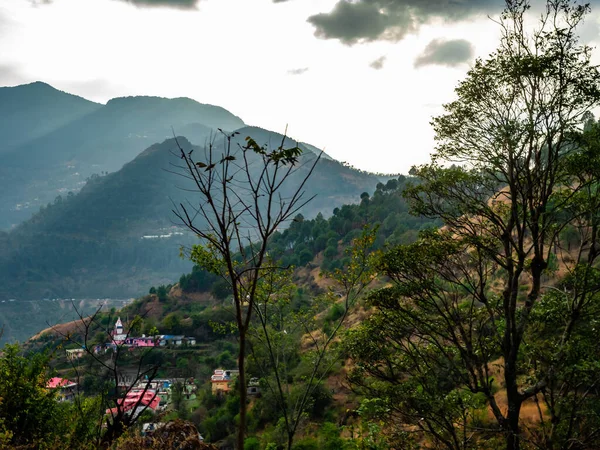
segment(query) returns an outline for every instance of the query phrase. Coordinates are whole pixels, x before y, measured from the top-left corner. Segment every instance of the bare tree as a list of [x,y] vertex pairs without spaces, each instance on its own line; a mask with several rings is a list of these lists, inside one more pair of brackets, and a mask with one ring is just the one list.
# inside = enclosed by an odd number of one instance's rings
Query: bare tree
[[202,161],[193,158],[193,149],[184,149],[176,139],[182,162],[175,171],[192,182],[197,199],[193,202],[181,203],[173,209],[174,214],[184,225],[201,239],[201,244],[193,246],[189,255],[192,261],[205,269],[222,277],[229,283],[232,292],[239,343],[238,357],[240,408],[240,422],[237,434],[237,447],[242,450],[246,429],[246,362],[247,336],[255,304],[258,285],[265,276],[282,268],[268,263],[268,243],[272,235],[314,197],[308,197],[305,192],[305,185],[322,155],[303,155],[298,145],[287,148],[287,137],[283,137],[279,145],[271,149],[266,145],[260,145],[250,137],[246,137],[244,144],[236,143],[235,137],[239,132],[229,134],[222,132],[224,141],[222,147],[215,146],[214,139],[204,148]]
[[[160,365],[155,363],[149,363],[149,355],[156,350],[153,346],[139,350],[135,364],[131,365],[124,361],[130,348],[114,342],[110,329],[104,322],[111,323],[112,315],[105,316],[101,311],[102,307],[98,308],[91,316],[86,317],[73,305],[78,318],[75,332],[66,333],[55,327],[51,328],[68,343],[75,344],[82,349],[87,357],[84,367],[80,367],[77,360],[72,360],[72,367],[79,385],[84,376],[93,375],[102,388],[99,394],[101,407],[97,419],[97,445],[101,448],[108,448],[130,427],[135,424],[140,415],[148,409],[150,403],[159,393],[155,392],[149,402],[143,402],[144,397],[157,373]],[[121,399],[126,397],[141,381],[145,382],[141,394],[134,405],[126,405]],[[128,338],[135,324],[135,320],[129,323],[124,338]],[[96,335],[103,337],[102,342],[98,342]],[[81,404],[77,402],[83,415]],[[106,409],[111,412],[105,415]],[[101,432],[104,424],[105,431]]]

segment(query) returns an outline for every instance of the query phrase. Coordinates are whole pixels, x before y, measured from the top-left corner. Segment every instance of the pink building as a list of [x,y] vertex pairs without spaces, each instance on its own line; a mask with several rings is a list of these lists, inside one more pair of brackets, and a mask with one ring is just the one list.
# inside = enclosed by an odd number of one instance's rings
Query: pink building
[[154,347],[155,345],[155,341],[153,337],[147,337],[143,335],[141,336],[143,337],[130,337],[125,340],[125,344],[134,347]]

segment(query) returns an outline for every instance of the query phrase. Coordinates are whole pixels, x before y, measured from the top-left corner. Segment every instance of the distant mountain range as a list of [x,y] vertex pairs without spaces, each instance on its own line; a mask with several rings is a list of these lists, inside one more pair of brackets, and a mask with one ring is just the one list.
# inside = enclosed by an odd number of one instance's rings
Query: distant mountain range
[[[224,143],[217,129],[238,131],[233,146],[243,143],[246,136],[250,136],[260,144],[278,145],[284,136],[264,129],[246,126],[241,119],[219,107],[201,104],[189,99],[166,99],[151,97],[131,97],[115,99],[102,106],[59,91],[42,83],[0,89],[0,117],[9,116],[10,107],[1,99],[10,97],[15,105],[23,106],[10,128],[1,128],[0,143],[0,215],[3,227],[12,231],[0,232],[0,298],[32,299],[55,298],[127,297],[143,294],[150,286],[176,281],[182,273],[189,271],[191,264],[179,258],[179,248],[196,242],[195,237],[178,228],[172,210],[174,202],[198,201],[184,179],[171,172],[180,159],[172,153],[177,147],[172,137],[175,130],[183,147],[201,154],[205,143],[211,136],[217,151]],[[380,179],[375,175],[350,168],[324,155],[307,185],[307,195],[318,195],[302,212],[308,218],[322,211],[327,217],[336,206],[357,201],[361,192],[372,192]],[[308,144],[299,144],[305,150],[302,161],[313,159],[319,150]],[[53,117],[47,123],[43,119],[46,114]],[[300,169],[294,177],[301,177],[304,169]],[[286,146],[296,144],[289,137]],[[36,106],[35,96],[39,97],[39,110]]]
[[28,218],[43,205],[61,195],[78,191],[90,175],[118,170],[149,146],[173,136],[173,133],[188,135],[195,142],[201,144],[218,128],[232,131],[245,125],[241,119],[220,107],[202,104],[187,98],[168,99],[155,97],[129,97],[112,99],[104,106],[57,90],[46,84],[37,82],[26,85],[0,89],[0,187],[0,229],[8,229]]

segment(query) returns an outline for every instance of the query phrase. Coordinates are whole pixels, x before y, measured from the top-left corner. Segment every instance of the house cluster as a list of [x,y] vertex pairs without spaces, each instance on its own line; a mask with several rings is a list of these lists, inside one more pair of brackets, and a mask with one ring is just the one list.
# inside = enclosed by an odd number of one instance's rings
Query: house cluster
[[85,348],[77,348],[73,349],[68,349],[66,350],[66,354],[67,360],[71,361],[76,360],[84,356],[85,352]]
[[94,346],[94,353],[99,353],[110,348],[114,349],[118,346],[122,346],[132,348],[139,348],[177,346],[187,345],[192,346],[196,345],[196,338],[182,335],[165,335],[147,336],[143,334],[140,337],[130,336],[125,332],[123,324],[119,316],[115,324],[113,329],[110,334],[111,338],[110,342]]
[[126,378],[120,380],[118,386],[119,390],[124,396],[116,401],[118,406],[106,410],[107,415],[113,417],[121,410],[122,413],[136,417],[145,410],[149,410],[155,412],[164,410],[170,402],[172,381],[169,379],[155,379],[151,381],[141,380],[134,385]]
[[57,397],[58,401],[72,401],[77,393],[78,384],[70,380],[58,377],[54,377],[49,379],[45,387],[50,390],[57,390]]

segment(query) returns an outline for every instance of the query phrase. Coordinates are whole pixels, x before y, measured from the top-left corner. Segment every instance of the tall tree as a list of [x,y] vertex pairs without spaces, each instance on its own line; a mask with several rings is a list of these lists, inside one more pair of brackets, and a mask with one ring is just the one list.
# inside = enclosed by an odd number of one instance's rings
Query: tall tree
[[199,159],[195,159],[191,150],[179,147],[179,156],[183,162],[179,167],[179,173],[194,183],[198,199],[196,203],[179,204],[174,210],[176,217],[203,241],[192,247],[190,257],[196,264],[226,280],[231,290],[235,311],[235,323],[239,341],[238,364],[239,374],[240,420],[237,436],[237,449],[243,449],[246,429],[247,392],[246,367],[247,336],[256,302],[257,290],[261,280],[270,273],[282,269],[269,263],[267,249],[269,240],[277,230],[296,215],[298,211],[312,199],[305,196],[305,186],[321,155],[302,155],[302,151],[297,145],[287,148],[285,136],[273,149],[266,144],[260,145],[250,137],[246,137],[244,145],[235,145],[234,138],[237,133],[224,134],[224,146],[218,147],[211,141]]
[[[478,60],[456,89],[457,99],[445,106],[445,113],[432,121],[438,145],[430,163],[413,169],[422,182],[405,191],[414,213],[442,219],[446,227],[439,231],[425,233],[416,244],[391,250],[382,261],[381,268],[392,280],[394,285],[370,297],[378,312],[369,323],[384,334],[369,341],[355,332],[352,353],[363,361],[362,372],[399,386],[375,390],[388,399],[400,393],[403,376],[420,389],[404,392],[395,407],[402,420],[418,426],[446,448],[475,448],[482,431],[473,426],[473,414],[483,398],[497,425],[486,431],[502,433],[508,450],[520,449],[523,436],[521,409],[525,402],[547,402],[540,412],[541,422],[550,424],[544,434],[544,448],[555,448],[562,425],[576,408],[557,400],[562,385],[568,393],[593,392],[596,381],[575,378],[586,370],[571,372],[569,386],[564,361],[586,361],[574,346],[587,332],[584,325],[597,304],[598,208],[598,174],[583,163],[593,150],[580,139],[581,123],[600,102],[600,73],[590,62],[590,49],[578,43],[576,29],[591,8],[568,0],[548,0],[537,29],[528,29],[529,3],[524,0],[508,0],[498,23],[502,32],[500,46],[487,60]],[[562,249],[561,233],[573,227],[581,238],[579,247],[570,252]],[[545,286],[555,269],[561,269],[562,285]],[[543,326],[547,316],[555,319],[552,329]],[[554,345],[532,345],[543,337]],[[430,394],[435,392],[439,402],[434,406]],[[381,358],[373,351],[382,350]]]

